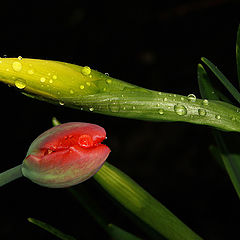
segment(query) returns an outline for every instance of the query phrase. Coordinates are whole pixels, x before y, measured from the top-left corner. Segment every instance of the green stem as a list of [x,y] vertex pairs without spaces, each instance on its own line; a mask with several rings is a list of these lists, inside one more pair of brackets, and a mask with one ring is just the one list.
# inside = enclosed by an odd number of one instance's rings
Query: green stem
[[0,187],[3,186],[8,183],[18,178],[22,177],[22,173],[21,169],[22,165],[21,164],[4,172],[0,173]]
[[113,166],[108,163],[105,163],[98,173],[94,175],[95,180],[113,197],[118,201],[126,208],[138,217],[144,222],[150,226],[156,231],[168,239],[173,240],[198,240],[202,239],[189,228],[179,219],[164,206],[154,198],[129,177],[125,174]]

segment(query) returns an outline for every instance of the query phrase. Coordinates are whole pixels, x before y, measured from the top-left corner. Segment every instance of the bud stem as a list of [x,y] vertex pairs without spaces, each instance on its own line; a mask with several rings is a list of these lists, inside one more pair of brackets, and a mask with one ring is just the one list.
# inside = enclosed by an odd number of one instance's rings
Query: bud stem
[[21,166],[22,166],[21,164],[4,172],[0,173],[0,187],[1,187],[10,182],[16,179],[21,177],[22,175]]

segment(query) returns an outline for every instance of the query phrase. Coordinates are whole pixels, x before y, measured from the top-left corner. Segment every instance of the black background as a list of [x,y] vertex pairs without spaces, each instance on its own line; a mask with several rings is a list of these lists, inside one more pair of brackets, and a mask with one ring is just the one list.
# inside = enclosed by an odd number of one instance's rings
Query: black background
[[[217,65],[233,83],[237,85],[235,54],[236,34],[240,17],[240,5],[238,1],[211,0],[197,1],[149,1],[142,3],[115,1],[110,2],[72,1],[33,1],[29,3],[22,1],[12,1],[0,8],[0,56],[36,58],[62,61],[90,67],[114,77],[146,88],[185,95],[193,93],[200,98],[197,82],[197,66],[202,56],[207,57]],[[112,150],[108,161],[129,175],[161,202],[196,232],[205,239],[237,239],[240,221],[239,200],[229,179],[209,153],[208,148],[214,141],[209,127],[180,123],[156,123],[117,118],[74,110],[26,98],[15,89],[1,83],[0,87],[1,119],[1,159],[0,170],[4,171],[22,162],[30,144],[39,134],[51,127],[51,117],[56,116],[61,122],[80,121],[98,124],[106,129],[108,138],[106,143]],[[1,188],[0,239],[58,239],[26,221],[28,217],[33,217],[49,223],[66,233],[71,234],[79,239],[110,239],[79,203],[64,189],[49,189],[38,186],[23,178]],[[109,221],[145,239],[146,235],[100,190],[92,178],[78,187],[88,191],[108,217]]]

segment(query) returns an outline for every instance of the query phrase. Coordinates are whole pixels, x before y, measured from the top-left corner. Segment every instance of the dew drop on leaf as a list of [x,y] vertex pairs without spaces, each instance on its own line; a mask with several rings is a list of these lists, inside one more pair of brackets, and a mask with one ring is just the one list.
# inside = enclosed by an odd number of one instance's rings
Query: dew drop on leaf
[[182,116],[187,114],[187,108],[186,110],[185,106],[178,104],[174,106],[174,110],[177,115]]
[[196,100],[196,96],[193,94],[189,94],[187,97],[188,101],[193,102],[197,101]]
[[198,114],[201,116],[205,116],[206,114],[206,110],[204,109],[198,109]]

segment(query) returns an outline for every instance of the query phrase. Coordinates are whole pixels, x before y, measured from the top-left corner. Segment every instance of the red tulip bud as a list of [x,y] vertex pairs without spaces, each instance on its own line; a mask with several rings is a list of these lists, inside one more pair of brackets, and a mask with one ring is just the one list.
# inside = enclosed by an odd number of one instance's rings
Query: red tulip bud
[[27,153],[27,156],[24,160],[22,166],[22,171],[23,175],[39,185],[54,188],[68,187],[84,181],[94,175],[101,167],[110,153],[110,149],[105,145],[100,143],[106,138],[106,133],[104,129],[97,125],[86,123],[71,122],[69,123],[59,125],[48,130],[35,139],[31,145]]

